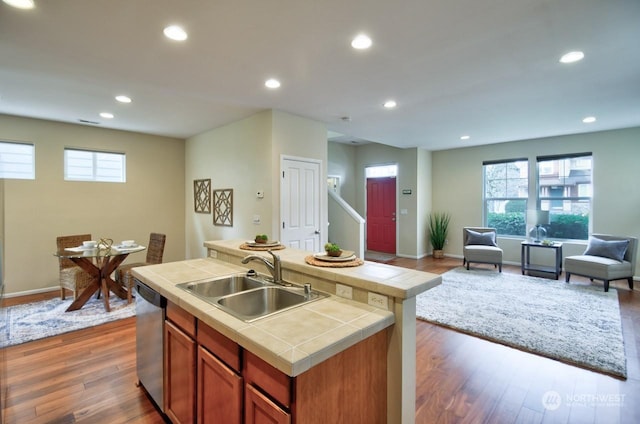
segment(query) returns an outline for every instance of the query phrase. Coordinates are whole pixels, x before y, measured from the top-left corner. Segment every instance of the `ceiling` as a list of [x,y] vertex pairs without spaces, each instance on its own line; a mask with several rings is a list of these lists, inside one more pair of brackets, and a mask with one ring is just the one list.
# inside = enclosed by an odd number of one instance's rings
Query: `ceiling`
[[[366,0],[35,0],[37,6],[28,12],[0,3],[0,113],[75,123],[86,119],[101,127],[186,138],[270,108],[324,122],[336,141],[371,141],[398,147],[419,147],[436,150],[541,137],[640,126],[640,0],[404,0],[398,1]],[[163,27],[178,22],[189,34],[188,41],[174,42],[163,37]],[[350,39],[363,31],[373,39],[373,46],[364,52],[352,49]],[[561,55],[572,50],[584,51],[584,60],[569,65],[558,63]],[[263,82],[273,76],[283,83],[278,90],[267,89]],[[124,105],[113,100],[117,94],[128,94],[134,102]],[[390,111],[381,106],[389,98],[399,105]],[[113,112],[114,119],[102,119],[99,112]],[[582,122],[587,115],[598,119],[590,125]]]

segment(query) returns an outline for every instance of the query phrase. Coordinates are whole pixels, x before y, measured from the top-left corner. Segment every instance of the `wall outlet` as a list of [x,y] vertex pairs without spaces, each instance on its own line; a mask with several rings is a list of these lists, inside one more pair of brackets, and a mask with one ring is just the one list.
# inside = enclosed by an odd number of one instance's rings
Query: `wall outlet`
[[368,304],[372,306],[380,308],[386,310],[388,310],[388,300],[387,296],[376,293],[370,292],[368,292]]
[[219,253],[215,250],[210,249],[209,252],[209,257],[215,259],[217,259],[217,254]]
[[353,298],[353,291],[352,287],[343,285],[341,284],[336,284],[336,295],[344,298],[351,299]]
[[261,216],[259,215],[254,215],[253,218],[253,224],[258,225],[261,223]]

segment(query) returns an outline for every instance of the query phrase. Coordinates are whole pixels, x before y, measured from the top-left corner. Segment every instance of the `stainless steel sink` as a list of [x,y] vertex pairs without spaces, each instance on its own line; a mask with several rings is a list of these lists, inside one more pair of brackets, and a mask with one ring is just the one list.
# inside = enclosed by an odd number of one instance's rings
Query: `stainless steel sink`
[[236,275],[227,276],[209,280],[178,284],[178,287],[206,300],[261,287],[266,286],[267,282],[256,277],[251,277],[244,274],[234,274]]
[[292,289],[275,286],[270,286],[222,297],[216,301],[221,309],[245,321],[250,321],[292,308],[318,299],[322,294],[313,291],[307,295],[302,292],[296,292]]
[[285,287],[271,283],[261,276],[251,276],[244,274],[236,274],[209,280],[178,284],[178,287],[202,299],[237,318],[248,322],[297,307],[329,295],[313,290],[305,292],[304,288],[295,286]]

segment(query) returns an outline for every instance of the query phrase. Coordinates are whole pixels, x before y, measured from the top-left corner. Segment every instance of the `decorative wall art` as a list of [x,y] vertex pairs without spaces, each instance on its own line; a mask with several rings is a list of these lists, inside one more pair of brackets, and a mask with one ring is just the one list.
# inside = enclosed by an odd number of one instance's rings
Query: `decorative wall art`
[[233,226],[233,189],[221,189],[217,190],[213,190],[213,223],[217,226]]
[[211,213],[211,179],[202,179],[198,180],[194,180],[194,205],[196,213],[204,213],[208,214]]

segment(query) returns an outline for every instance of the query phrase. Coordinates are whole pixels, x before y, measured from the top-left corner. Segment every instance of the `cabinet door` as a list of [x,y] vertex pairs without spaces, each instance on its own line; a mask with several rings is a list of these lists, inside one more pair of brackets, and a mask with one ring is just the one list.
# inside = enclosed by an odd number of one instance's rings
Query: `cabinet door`
[[257,390],[252,385],[246,384],[245,387],[245,424],[289,424],[291,421],[291,415],[284,411],[280,407]]
[[174,424],[186,424],[195,422],[196,345],[195,341],[184,333],[170,322],[165,320],[165,412]]
[[197,386],[197,422],[201,424],[210,423],[241,424],[242,420],[242,403],[243,379],[218,359],[202,347],[198,347]]

